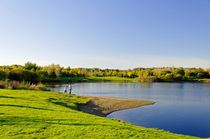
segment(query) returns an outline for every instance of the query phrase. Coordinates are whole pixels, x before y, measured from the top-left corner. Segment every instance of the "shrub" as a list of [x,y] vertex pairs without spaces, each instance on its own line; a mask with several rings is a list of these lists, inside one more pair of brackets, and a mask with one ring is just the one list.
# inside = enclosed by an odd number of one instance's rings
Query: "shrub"
[[5,88],[5,82],[4,81],[0,81],[0,87],[1,89]]
[[136,82],[145,83],[145,82],[149,83],[157,81],[157,77],[153,76],[150,76],[146,77],[141,77],[135,78],[134,82],[135,81]]

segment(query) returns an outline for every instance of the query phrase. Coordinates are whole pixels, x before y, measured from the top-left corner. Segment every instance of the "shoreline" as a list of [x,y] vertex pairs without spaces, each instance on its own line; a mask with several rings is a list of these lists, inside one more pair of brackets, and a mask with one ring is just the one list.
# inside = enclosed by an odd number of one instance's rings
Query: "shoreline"
[[115,97],[97,96],[81,96],[89,99],[89,102],[85,105],[81,105],[79,106],[79,110],[84,112],[87,113],[103,117],[105,117],[113,112],[117,111],[122,110],[139,107],[147,105],[151,105],[156,103],[152,101],[143,100],[131,99]]

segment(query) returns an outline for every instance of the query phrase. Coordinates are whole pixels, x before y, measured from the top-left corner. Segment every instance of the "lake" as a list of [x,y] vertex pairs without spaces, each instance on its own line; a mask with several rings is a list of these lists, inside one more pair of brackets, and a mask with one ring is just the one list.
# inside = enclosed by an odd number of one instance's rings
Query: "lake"
[[[114,112],[107,116],[109,118],[113,118],[120,119],[127,122],[137,125],[150,128],[156,128],[165,130],[170,132],[201,137],[210,137],[210,84],[194,83],[77,83],[73,85],[73,94],[80,95],[105,96],[119,97],[136,99],[151,100],[157,102],[153,105],[146,106]],[[58,92],[63,92],[64,88],[64,85],[56,85],[50,90]]]

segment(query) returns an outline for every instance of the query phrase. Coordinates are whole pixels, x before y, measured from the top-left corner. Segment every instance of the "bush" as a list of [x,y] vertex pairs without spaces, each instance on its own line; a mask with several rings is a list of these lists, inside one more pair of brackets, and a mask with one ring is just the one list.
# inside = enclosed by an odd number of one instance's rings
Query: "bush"
[[31,84],[28,88],[28,89],[35,90],[47,90],[47,88],[44,84],[40,83],[36,84]]
[[135,80],[135,82],[146,83],[144,82],[149,83],[157,81],[157,77],[153,76],[149,76],[147,77],[141,77],[135,78],[134,82]]
[[5,87],[5,82],[4,81],[0,81],[0,89],[4,89]]

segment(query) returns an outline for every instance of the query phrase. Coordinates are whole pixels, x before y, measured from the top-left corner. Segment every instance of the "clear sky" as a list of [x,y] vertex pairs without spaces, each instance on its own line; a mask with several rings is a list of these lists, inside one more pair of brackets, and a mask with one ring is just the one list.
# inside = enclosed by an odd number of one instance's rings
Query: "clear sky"
[[187,67],[197,67],[210,68],[210,0],[0,0],[0,65],[23,64],[29,61],[37,63],[39,65],[48,65],[54,63],[62,66],[81,67],[115,68],[124,69],[139,67],[160,67],[164,66]]

